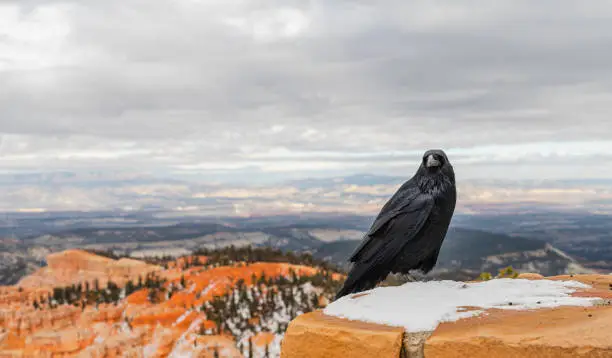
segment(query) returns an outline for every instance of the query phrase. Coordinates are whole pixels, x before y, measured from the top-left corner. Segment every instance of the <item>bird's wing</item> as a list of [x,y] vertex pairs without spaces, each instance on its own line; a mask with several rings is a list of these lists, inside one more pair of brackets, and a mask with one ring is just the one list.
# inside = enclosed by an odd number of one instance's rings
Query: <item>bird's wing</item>
[[396,216],[398,212],[415,200],[421,193],[413,184],[411,180],[402,185],[383,207],[365,236],[372,235],[388,222],[390,218]]
[[[352,262],[364,262],[369,261],[372,257],[381,255],[386,256],[390,254],[398,253],[404,245],[415,237],[421,229],[427,220],[434,205],[434,201],[431,196],[422,194],[413,194],[407,196],[402,202],[393,209],[379,215],[366,235],[361,243],[348,260]],[[392,231],[398,233],[393,235],[386,235]]]

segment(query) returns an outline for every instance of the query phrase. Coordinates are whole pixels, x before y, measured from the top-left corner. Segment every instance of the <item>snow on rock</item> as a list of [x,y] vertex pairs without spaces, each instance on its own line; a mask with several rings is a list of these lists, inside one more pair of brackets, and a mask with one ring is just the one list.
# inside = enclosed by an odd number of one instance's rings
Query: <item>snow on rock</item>
[[174,326],[175,326],[183,322],[192,312],[191,310],[187,310],[180,316],[179,316],[173,325]]
[[[412,282],[397,287],[380,287],[358,294],[348,295],[330,304],[324,309],[325,314],[349,319],[395,326],[404,326],[408,332],[430,331],[436,328],[440,322],[449,322],[481,314],[487,309],[493,308],[502,309],[524,310],[565,306],[591,306],[597,298],[569,296],[577,290],[591,287],[585,284],[575,281],[529,280],[524,279],[497,279],[488,281],[473,283],[446,281]],[[470,308],[482,308],[474,310]]]
[[152,339],[150,343],[143,347],[143,358],[151,358],[155,356],[162,343],[163,339],[164,328],[158,323],[153,333]]

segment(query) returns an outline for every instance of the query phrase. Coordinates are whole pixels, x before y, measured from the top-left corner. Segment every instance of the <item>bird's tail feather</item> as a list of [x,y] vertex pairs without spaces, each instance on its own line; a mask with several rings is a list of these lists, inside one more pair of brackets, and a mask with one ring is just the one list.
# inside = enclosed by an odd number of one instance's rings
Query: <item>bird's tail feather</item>
[[369,265],[356,265],[351,269],[343,286],[337,293],[335,299],[336,300],[348,294],[365,291],[373,288],[387,276],[388,272],[381,272],[377,270],[373,270]]

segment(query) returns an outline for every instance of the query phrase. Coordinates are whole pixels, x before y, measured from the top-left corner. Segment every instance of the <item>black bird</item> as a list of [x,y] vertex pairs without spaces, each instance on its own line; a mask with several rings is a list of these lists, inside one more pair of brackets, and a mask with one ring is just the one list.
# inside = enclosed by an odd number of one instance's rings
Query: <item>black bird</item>
[[384,206],[360,244],[349,258],[350,262],[354,263],[343,286],[336,295],[336,299],[351,293],[361,292],[373,288],[387,277],[389,273],[409,274],[413,270],[419,270],[426,273],[432,270],[437,261],[438,255],[454,212],[456,201],[456,191],[454,170],[443,150],[428,150],[423,157],[422,162],[415,175],[401,186],[398,190]]

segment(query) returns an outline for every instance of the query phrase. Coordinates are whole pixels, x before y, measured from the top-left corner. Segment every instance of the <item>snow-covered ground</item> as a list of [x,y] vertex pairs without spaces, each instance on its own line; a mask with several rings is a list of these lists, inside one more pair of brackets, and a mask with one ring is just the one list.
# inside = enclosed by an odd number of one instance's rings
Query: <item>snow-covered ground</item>
[[[495,279],[476,283],[468,283],[448,281],[411,282],[397,287],[381,287],[366,291],[367,295],[354,298],[350,295],[345,296],[326,307],[325,314],[356,320],[404,327],[410,332],[434,330],[440,322],[446,322],[481,314],[488,308],[523,310],[555,307],[560,306],[590,306],[598,298],[571,297],[570,294],[580,288],[586,288],[590,286],[574,281],[531,280],[521,279]],[[478,307],[482,310],[468,311],[460,307]]]

